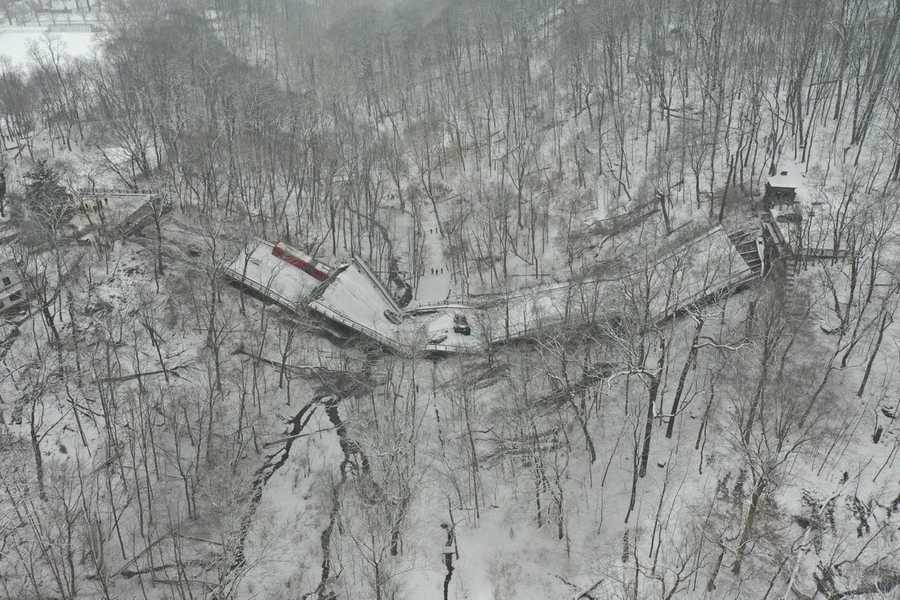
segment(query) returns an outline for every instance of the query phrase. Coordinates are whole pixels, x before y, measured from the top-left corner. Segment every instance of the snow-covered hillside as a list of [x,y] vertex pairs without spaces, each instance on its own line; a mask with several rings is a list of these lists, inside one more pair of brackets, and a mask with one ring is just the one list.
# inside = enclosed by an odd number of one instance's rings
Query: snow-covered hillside
[[289,600],[660,600],[890,599],[900,593],[900,420],[897,311],[900,300],[900,3],[856,1],[787,2],[595,1],[261,2],[45,0],[0,5],[0,97],[2,262],[0,302],[28,289],[0,311],[0,599]]

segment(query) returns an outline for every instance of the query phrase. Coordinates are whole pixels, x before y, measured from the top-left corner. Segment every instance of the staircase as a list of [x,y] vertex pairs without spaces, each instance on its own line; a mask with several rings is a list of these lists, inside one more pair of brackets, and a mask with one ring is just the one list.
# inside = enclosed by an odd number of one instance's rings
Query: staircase
[[126,217],[122,221],[118,226],[121,237],[126,238],[138,233],[145,227],[154,221],[155,217],[160,217],[171,211],[173,207],[171,200],[155,195],[146,194],[148,197],[147,201]]
[[756,277],[762,276],[762,271],[763,265],[757,247],[756,241],[757,237],[756,233],[749,232],[745,229],[741,228],[728,233],[728,237],[732,242],[744,261],[750,268]]
[[795,318],[802,318],[806,312],[806,308],[796,292],[796,266],[790,261],[783,261],[781,267],[783,269],[784,285],[783,291],[784,297],[784,304],[783,309],[785,314]]
[[[762,233],[766,246],[766,255],[770,264],[765,265],[766,270],[783,279],[783,313],[793,318],[801,319],[806,315],[807,307],[801,295],[797,293],[796,276],[800,267],[778,227],[771,219],[771,215],[761,215],[760,221],[750,222],[736,228],[728,233],[729,238],[743,259],[756,277],[762,277],[763,266],[756,243],[757,237]],[[765,229],[761,232],[760,225]]]

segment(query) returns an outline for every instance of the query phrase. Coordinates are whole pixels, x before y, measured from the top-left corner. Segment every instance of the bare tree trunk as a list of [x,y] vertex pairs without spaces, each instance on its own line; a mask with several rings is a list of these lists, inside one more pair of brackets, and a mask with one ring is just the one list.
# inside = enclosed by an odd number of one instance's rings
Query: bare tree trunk
[[695,361],[698,350],[697,343],[700,334],[703,327],[704,322],[701,317],[697,317],[697,322],[688,356],[683,365],[678,382],[670,411],[669,420],[666,430],[665,438],[671,438],[674,430],[675,420],[689,371]]
[[767,484],[767,480],[764,474],[760,474],[756,480],[750,503],[736,551],[737,556],[731,570],[733,574],[737,575],[740,573],[746,550],[757,514],[761,498]]
[[32,396],[31,401],[30,427],[29,429],[31,445],[35,464],[39,500],[46,502],[47,498],[44,479],[44,473],[42,457],[40,446],[40,438],[38,430],[38,424],[35,422],[37,410],[37,406],[39,399]]
[[663,339],[660,343],[660,355],[658,359],[656,370],[652,377],[648,395],[648,401],[639,470],[639,477],[643,478],[646,474],[651,444],[655,405],[658,393],[667,351],[667,345]]
[[857,397],[862,397],[870,375],[875,360],[880,348],[885,330],[891,323],[893,319],[890,312],[886,312],[883,316],[874,347],[869,357],[862,381],[856,393]]

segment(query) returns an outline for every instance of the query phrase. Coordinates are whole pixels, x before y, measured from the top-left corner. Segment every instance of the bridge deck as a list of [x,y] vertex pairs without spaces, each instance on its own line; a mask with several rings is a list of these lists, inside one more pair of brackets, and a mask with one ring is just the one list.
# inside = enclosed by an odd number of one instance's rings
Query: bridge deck
[[273,244],[262,241],[252,249],[243,249],[223,270],[226,277],[239,284],[248,287],[269,298],[288,309],[294,311],[307,299],[321,283],[314,277],[282,260],[272,254]]

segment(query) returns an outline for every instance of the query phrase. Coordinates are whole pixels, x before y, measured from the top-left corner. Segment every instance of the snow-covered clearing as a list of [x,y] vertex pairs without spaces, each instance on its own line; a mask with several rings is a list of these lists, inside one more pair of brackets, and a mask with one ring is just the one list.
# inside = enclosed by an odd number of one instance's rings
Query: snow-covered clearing
[[97,33],[91,31],[89,27],[85,27],[80,31],[57,31],[52,28],[38,26],[28,27],[16,27],[0,26],[0,60],[13,67],[28,71],[35,63],[34,52],[46,54],[49,49],[70,59],[87,58],[94,56],[98,49]]

